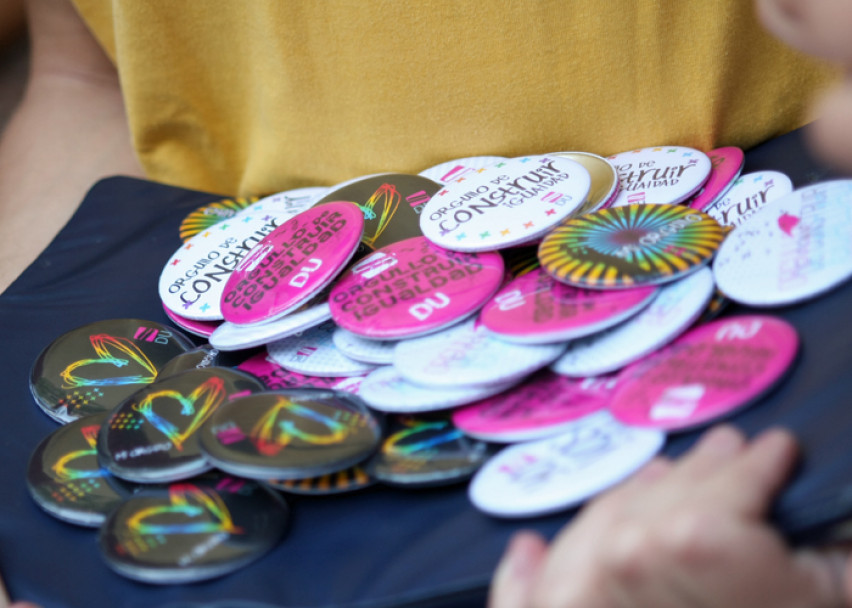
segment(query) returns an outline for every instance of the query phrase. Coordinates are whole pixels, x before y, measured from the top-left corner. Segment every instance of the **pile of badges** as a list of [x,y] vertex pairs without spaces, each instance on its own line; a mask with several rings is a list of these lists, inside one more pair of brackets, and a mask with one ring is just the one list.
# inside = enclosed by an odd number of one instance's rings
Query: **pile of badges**
[[[185,331],[210,341],[198,348],[176,331],[148,320],[110,320],[79,328],[49,344],[33,367],[32,392],[39,407],[64,426],[39,445],[29,465],[29,488],[38,505],[63,521],[100,528],[100,544],[108,564],[125,576],[155,583],[187,582],[224,574],[260,556],[278,541],[286,528],[288,512],[281,493],[333,494],[377,483],[419,488],[471,480],[468,495],[478,510],[500,517],[527,517],[569,509],[622,480],[659,452],[668,434],[704,426],[756,401],[775,386],[796,358],[799,337],[788,323],[764,313],[716,318],[727,299],[762,308],[799,302],[825,292],[852,276],[852,181],[829,182],[794,191],[788,177],[774,171],[740,175],[744,155],[736,147],[703,152],[675,146],[631,151],[605,159],[582,151],[518,158],[478,157],[444,163],[416,175],[382,174],[351,181],[331,189],[301,189],[254,201],[222,202],[195,211],[180,228],[184,243],[165,265],[158,288],[167,317]],[[219,361],[221,352],[232,354],[236,368]]]

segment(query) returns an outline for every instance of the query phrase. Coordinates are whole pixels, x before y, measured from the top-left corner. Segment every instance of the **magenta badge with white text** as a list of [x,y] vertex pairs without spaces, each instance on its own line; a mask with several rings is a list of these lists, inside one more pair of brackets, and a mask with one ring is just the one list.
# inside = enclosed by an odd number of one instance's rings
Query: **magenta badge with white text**
[[504,265],[499,253],[461,253],[442,249],[420,236],[385,247],[375,252],[351,268],[332,289],[330,303],[333,320],[341,327],[361,336],[380,339],[397,339],[427,334],[447,326],[473,313],[496,292],[504,276]]
[[290,219],[263,240],[241,261],[227,281],[221,302],[222,312],[227,321],[240,324],[261,322],[285,314],[302,303],[325,287],[349,261],[357,248],[363,232],[364,222],[362,213],[353,203],[337,202],[312,208]]
[[798,337],[795,329],[783,320],[769,316],[751,315],[720,320],[696,328],[653,356],[626,369],[619,376],[619,385],[610,407],[614,416],[625,424],[671,430],[680,430],[694,428],[713,421],[752,402],[774,386],[793,362],[798,348]]

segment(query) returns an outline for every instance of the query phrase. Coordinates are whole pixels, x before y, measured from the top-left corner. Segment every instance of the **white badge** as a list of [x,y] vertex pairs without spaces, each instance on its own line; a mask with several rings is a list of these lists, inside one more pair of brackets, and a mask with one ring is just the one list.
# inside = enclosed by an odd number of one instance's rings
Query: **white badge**
[[210,344],[219,350],[232,351],[265,345],[311,328],[329,320],[331,316],[330,308],[326,300],[319,303],[308,304],[296,311],[285,316],[266,322],[251,324],[236,324],[225,321],[210,335],[209,340]]
[[542,515],[567,509],[579,504],[625,479],[656,455],[664,443],[665,435],[661,431],[624,426],[613,419],[606,411],[592,414],[573,423],[566,432],[546,439],[514,445],[503,450],[485,464],[474,477],[469,487],[469,497],[475,507],[489,514],[501,517],[524,517]]
[[300,335],[293,336],[268,344],[267,349],[274,361],[287,370],[310,376],[330,377],[353,376],[361,375],[373,370],[375,366],[353,360],[340,353],[331,340],[335,326],[332,322],[328,322],[311,329]]
[[667,146],[634,150],[618,154],[607,159],[617,168],[621,191],[612,206],[620,206],[632,204],[674,204],[684,201],[697,192],[707,180],[712,169],[712,164],[708,156],[702,152],[691,148],[676,146]]
[[762,171],[744,175],[738,178],[724,197],[704,209],[705,213],[709,214],[723,226],[737,227],[767,203],[787,195],[793,191],[792,181],[785,174],[775,171]]

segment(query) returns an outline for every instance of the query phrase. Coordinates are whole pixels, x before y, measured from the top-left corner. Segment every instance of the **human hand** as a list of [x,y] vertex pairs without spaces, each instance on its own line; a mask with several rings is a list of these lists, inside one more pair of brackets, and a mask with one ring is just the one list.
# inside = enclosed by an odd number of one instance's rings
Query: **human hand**
[[839,85],[828,91],[815,110],[816,120],[806,132],[814,150],[829,162],[841,168],[852,170],[852,37],[848,36],[852,28],[852,4],[847,0],[757,0],[756,5],[758,14],[764,26],[782,41],[803,52],[835,63],[845,69],[845,77]]
[[846,605],[846,597],[852,596],[852,584],[844,581],[845,559],[841,556],[805,550],[793,552],[764,520],[772,499],[784,483],[796,460],[797,448],[794,439],[785,431],[770,431],[749,442],[733,427],[720,427],[707,433],[696,446],[676,463],[657,458],[630,480],[589,504],[572,523],[564,528],[549,547],[541,537],[527,531],[514,536],[495,574],[490,596],[490,608],[560,607],[565,608],[834,608]]

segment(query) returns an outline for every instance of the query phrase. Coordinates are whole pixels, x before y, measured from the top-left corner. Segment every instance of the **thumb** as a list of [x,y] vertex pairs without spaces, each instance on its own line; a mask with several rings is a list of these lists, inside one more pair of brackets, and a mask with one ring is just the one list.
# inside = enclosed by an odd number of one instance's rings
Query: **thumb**
[[529,604],[532,583],[547,552],[547,544],[541,536],[533,532],[525,531],[514,534],[495,572],[491,585],[488,604],[489,608],[523,608]]

